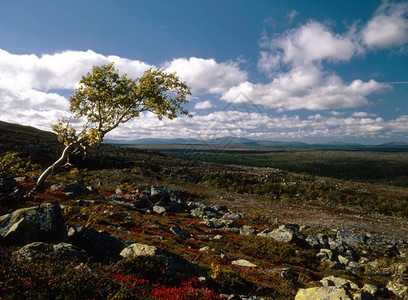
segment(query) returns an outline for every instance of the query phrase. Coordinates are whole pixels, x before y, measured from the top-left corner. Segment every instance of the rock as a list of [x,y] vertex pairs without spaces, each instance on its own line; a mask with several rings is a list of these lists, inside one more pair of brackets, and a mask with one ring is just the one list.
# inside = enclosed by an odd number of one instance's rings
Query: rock
[[321,260],[333,260],[334,256],[333,257],[333,252],[329,249],[320,249],[320,251],[316,256]]
[[155,213],[160,214],[164,214],[166,212],[166,208],[162,206],[158,205],[154,205],[152,209]]
[[386,288],[393,293],[398,297],[404,299],[408,299],[408,286],[400,283],[396,281],[391,281],[387,283]]
[[1,172],[0,175],[0,204],[4,204],[7,205],[11,203],[15,200],[16,196],[19,196],[23,192],[20,188],[16,180],[10,176],[10,175],[5,172]]
[[48,242],[58,242],[67,240],[67,235],[64,221],[61,215],[61,210],[58,203],[46,203],[39,206],[20,209],[6,215],[0,217],[0,235],[8,242],[14,244],[25,244],[37,241]]
[[243,259],[238,259],[240,260],[235,260],[230,263],[233,265],[234,265],[242,267],[258,267],[258,266],[248,261]]
[[228,239],[228,238],[222,235],[216,235],[212,238],[215,240],[224,240]]
[[120,256],[127,259],[137,259],[140,257],[152,262],[158,263],[164,267],[167,266],[171,272],[176,273],[184,273],[182,274],[193,272],[195,265],[180,256],[160,249],[154,246],[150,246],[145,244],[135,243],[127,247],[121,251]]
[[309,247],[317,249],[322,248],[327,248],[329,245],[329,241],[327,236],[323,234],[318,234],[316,235],[310,235],[306,237],[305,241],[309,246]]
[[235,222],[233,220],[227,219],[212,218],[210,219],[204,219],[202,223],[206,225],[211,228],[217,228],[228,227],[232,227],[236,226]]
[[153,257],[159,254],[159,249],[156,247],[138,243],[134,243],[125,248],[120,252],[120,256],[124,258],[131,259],[141,256],[146,256]]
[[380,291],[378,287],[370,284],[365,284],[362,289],[361,288],[362,294],[361,299],[377,299],[380,293]]
[[89,189],[85,186],[84,182],[80,181],[76,181],[76,182],[68,184],[63,184],[63,188],[66,193],[67,196],[75,197],[78,196],[85,195],[90,193]]
[[341,230],[337,232],[336,236],[336,240],[339,242],[351,247],[362,245],[366,244],[367,240],[368,239],[366,235],[361,234],[352,232],[347,230]]
[[344,287],[347,289],[358,290],[358,286],[354,283],[349,280],[340,277],[332,276],[328,276],[319,281],[324,285],[322,286],[327,286]]
[[282,242],[293,242],[296,240],[296,236],[294,230],[290,228],[278,228],[266,234],[266,237],[271,238],[277,241]]
[[236,212],[231,212],[231,211],[227,213],[222,216],[223,219],[238,219],[242,218],[242,215],[244,214]]
[[34,242],[24,246],[17,251],[16,250],[17,259],[21,260],[24,259],[30,260],[37,259],[41,256],[43,256],[49,253],[50,252],[49,245],[49,244],[42,242]]
[[328,300],[353,300],[353,297],[347,289],[341,287],[329,286],[325,286],[321,287],[317,287],[305,289],[300,289],[297,294],[294,300],[323,300],[321,299]]
[[246,225],[243,225],[239,230],[240,234],[247,235],[252,235],[257,233],[257,229],[255,227]]
[[94,256],[96,258],[104,260],[108,260],[117,259],[119,255],[126,245],[122,241],[115,237],[105,232],[98,232],[93,229],[81,226],[77,227],[72,227],[68,232],[68,238],[71,243],[76,246],[86,251],[88,255]]
[[53,254],[54,254],[56,258],[60,259],[67,260],[74,258],[83,258],[84,256],[84,251],[73,245],[68,243],[60,243],[52,246]]
[[190,236],[185,230],[180,227],[176,225],[176,226],[171,227],[170,230],[172,233],[180,237],[187,238],[191,237]]
[[156,204],[157,203],[167,204],[170,200],[171,196],[171,194],[170,190],[161,186],[152,185],[151,187],[151,191],[149,199],[152,203]]

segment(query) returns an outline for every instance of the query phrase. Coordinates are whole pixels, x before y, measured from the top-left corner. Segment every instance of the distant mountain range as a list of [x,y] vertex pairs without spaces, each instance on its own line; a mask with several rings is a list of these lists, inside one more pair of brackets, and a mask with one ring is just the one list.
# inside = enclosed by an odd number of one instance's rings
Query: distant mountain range
[[[356,149],[360,150],[369,149],[379,150],[383,149],[387,149],[387,151],[398,150],[408,151],[408,143],[398,142],[394,142],[377,145],[367,145],[355,143],[346,143],[339,141],[317,144],[311,144],[300,142],[290,142],[259,140],[254,140],[246,138],[240,138],[232,136],[205,140],[189,138],[164,139],[158,138],[150,138],[127,140],[108,140],[105,142],[110,144],[133,145],[141,144],[146,145],[152,145],[152,149],[156,145],[198,145],[207,146],[228,145],[252,147],[267,147],[290,148],[332,149]],[[21,141],[33,140],[56,142],[56,136],[54,133],[40,130],[30,126],[26,126],[0,121],[0,141],[3,143]]]
[[240,145],[252,147],[285,147],[308,148],[324,148],[331,147],[341,148],[345,147],[366,148],[382,148],[397,147],[408,148],[408,143],[398,142],[393,142],[377,145],[367,145],[356,143],[347,143],[339,141],[324,143],[317,143],[311,144],[300,142],[286,142],[280,141],[258,140],[254,140],[246,138],[230,137],[224,137],[208,140],[193,139],[191,138],[187,139],[181,138],[172,139],[150,138],[127,140],[107,140],[108,143],[118,144],[135,145],[141,144],[146,145],[209,145],[207,146],[216,145]]

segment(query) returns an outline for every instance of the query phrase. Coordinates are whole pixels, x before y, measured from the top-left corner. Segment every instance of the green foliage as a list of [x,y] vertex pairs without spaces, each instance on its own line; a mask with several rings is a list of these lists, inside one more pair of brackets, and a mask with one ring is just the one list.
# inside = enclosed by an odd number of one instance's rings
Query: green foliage
[[30,160],[25,160],[19,157],[19,153],[16,152],[12,153],[9,152],[4,155],[0,157],[0,170],[2,170],[6,171],[13,176],[33,175],[32,174],[40,169],[40,166],[37,164],[32,164]]
[[53,125],[53,129],[59,136],[59,140],[67,145],[74,143],[82,143],[93,147],[103,141],[105,135],[123,123],[140,116],[142,112],[152,112],[161,120],[164,116],[172,120],[180,114],[188,115],[188,111],[182,107],[188,102],[187,96],[191,94],[190,88],[173,73],[169,74],[160,69],[148,69],[141,78],[134,79],[128,78],[126,74],[121,76],[111,63],[103,66],[94,66],[91,72],[83,76],[79,83],[80,85],[70,98],[70,111],[74,114],[74,118],[82,120],[84,124],[81,132],[77,132],[72,126],[69,120],[60,119],[58,124]]

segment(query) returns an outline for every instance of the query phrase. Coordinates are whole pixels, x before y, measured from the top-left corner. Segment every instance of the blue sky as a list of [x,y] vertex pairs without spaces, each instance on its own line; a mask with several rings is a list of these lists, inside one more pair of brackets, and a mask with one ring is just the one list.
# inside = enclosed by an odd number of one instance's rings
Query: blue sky
[[241,0],[203,1],[106,1],[58,1],[0,0],[0,120],[34,126],[46,130],[60,117],[68,117],[68,99],[77,85],[81,75],[89,71],[93,65],[100,65],[113,61],[118,69],[132,77],[140,77],[148,67],[157,67],[176,72],[192,87],[193,94],[188,107],[195,117],[160,122],[149,113],[120,127],[110,134],[112,139],[163,138],[188,138],[209,139],[225,136],[231,136],[273,140],[316,142],[343,141],[375,144],[394,141],[408,142],[408,1],[343,0],[339,1],[302,0],[246,1]]

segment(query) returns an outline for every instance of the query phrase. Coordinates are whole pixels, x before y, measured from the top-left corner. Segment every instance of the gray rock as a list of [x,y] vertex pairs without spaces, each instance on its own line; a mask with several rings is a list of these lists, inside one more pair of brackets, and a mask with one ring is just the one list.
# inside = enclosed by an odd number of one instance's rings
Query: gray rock
[[354,283],[349,280],[340,277],[334,276],[328,276],[319,281],[324,285],[322,286],[328,286],[343,287],[349,290],[351,289],[354,290],[358,290],[358,286]]
[[289,228],[280,228],[282,227],[279,228],[274,230],[266,234],[266,237],[271,238],[277,241],[282,242],[294,242],[296,239],[295,231],[293,229]]
[[158,205],[154,205],[152,209],[155,213],[159,214],[163,214],[166,213],[166,208],[162,206]]
[[80,226],[78,227],[72,227],[68,232],[68,238],[70,243],[80,248],[85,250],[87,254],[99,259],[106,260],[118,259],[120,253],[126,246],[122,241],[115,237],[105,232],[98,232],[93,229]]
[[321,260],[333,260],[334,258],[333,252],[329,249],[320,249],[320,251],[316,256]]
[[180,227],[176,225],[176,226],[171,227],[170,230],[172,233],[180,237],[187,238],[191,237],[190,236],[185,230]]
[[14,211],[14,212],[0,217],[0,235],[8,242],[14,244],[25,244],[37,241],[48,242],[58,242],[67,240],[67,235],[65,225],[61,215],[61,210],[58,203],[46,203],[39,206],[21,209]]
[[49,244],[42,242],[34,242],[24,246],[17,251],[16,252],[17,258],[18,260],[22,260],[24,259],[29,260],[38,259],[38,258],[47,254],[51,252],[50,251]]
[[76,181],[76,182],[68,184],[63,184],[63,188],[66,193],[67,197],[68,196],[74,197],[88,194],[91,192],[89,190],[84,183],[85,182],[80,181]]
[[120,252],[120,256],[124,258],[131,259],[133,259],[137,257],[142,256],[154,257],[159,254],[159,250],[157,247],[144,244],[136,243],[134,243],[125,248]]
[[167,266],[171,272],[176,273],[183,273],[183,274],[192,272],[197,268],[194,264],[179,256],[175,254],[165,251],[154,246],[150,246],[145,244],[135,243],[122,250],[120,254],[121,258],[132,259],[136,259],[140,257],[147,259],[153,262],[159,263],[163,266]]
[[353,300],[353,297],[347,289],[341,287],[329,286],[322,286],[324,287],[319,287],[304,289],[300,289],[296,295],[295,300],[337,300],[341,299],[342,300]]
[[336,240],[339,242],[351,247],[362,245],[366,244],[367,240],[368,239],[366,235],[361,234],[352,232],[347,230],[342,230],[337,232],[336,236]]
[[246,235],[250,235],[257,234],[258,231],[257,230],[255,227],[247,225],[243,225],[239,230],[240,234]]
[[54,254],[56,258],[66,260],[74,258],[83,258],[84,256],[84,251],[73,245],[68,243],[60,243],[52,246],[53,254]]
[[233,265],[234,265],[242,267],[258,267],[258,266],[248,261],[243,259],[238,259],[240,260],[235,260],[230,263]]

